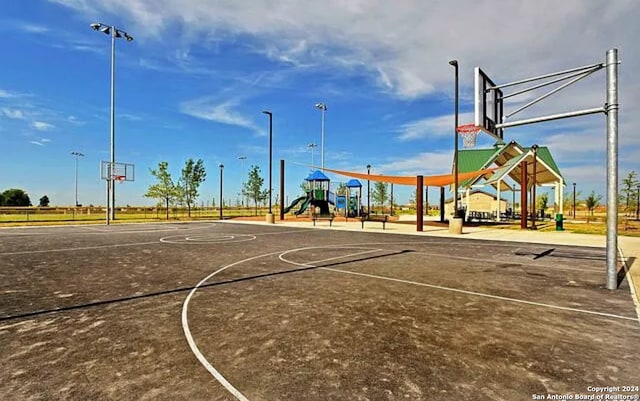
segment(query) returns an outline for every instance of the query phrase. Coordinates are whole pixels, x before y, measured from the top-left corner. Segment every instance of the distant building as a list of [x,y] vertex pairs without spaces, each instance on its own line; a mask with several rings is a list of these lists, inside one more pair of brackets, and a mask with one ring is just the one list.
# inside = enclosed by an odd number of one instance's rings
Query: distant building
[[[459,204],[463,206],[468,211],[492,213],[498,210],[497,198],[496,195],[485,191],[476,189],[469,192],[468,201],[468,205],[466,195],[463,203],[461,197],[459,195]],[[450,198],[445,201],[445,215],[449,215],[453,214],[453,198]],[[506,211],[508,207],[512,207],[508,201],[504,199],[500,199],[500,211]]]

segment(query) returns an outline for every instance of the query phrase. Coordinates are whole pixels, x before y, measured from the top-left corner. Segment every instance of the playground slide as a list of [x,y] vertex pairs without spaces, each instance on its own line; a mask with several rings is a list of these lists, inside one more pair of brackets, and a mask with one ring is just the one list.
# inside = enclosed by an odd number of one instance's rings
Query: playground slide
[[293,213],[297,216],[303,213],[307,208],[311,201],[311,198],[305,197],[303,198],[306,199],[299,210]]
[[287,213],[301,201],[308,198],[307,197],[306,195],[295,199],[290,205],[283,210],[283,213]]

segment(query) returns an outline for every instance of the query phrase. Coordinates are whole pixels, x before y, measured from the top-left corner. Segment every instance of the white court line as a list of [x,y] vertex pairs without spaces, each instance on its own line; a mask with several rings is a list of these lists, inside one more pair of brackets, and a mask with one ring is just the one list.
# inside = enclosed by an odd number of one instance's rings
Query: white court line
[[[445,241],[437,241],[429,242],[412,240],[393,242],[376,242],[312,246],[268,253],[244,259],[222,267],[207,276],[194,286],[185,299],[182,310],[181,321],[185,336],[191,350],[204,368],[238,400],[245,401],[250,400],[231,384],[206,358],[198,348],[189,327],[188,318],[188,307],[193,296],[199,288],[212,277],[225,270],[249,261],[279,254],[279,259],[283,262],[304,267],[317,267],[307,263],[307,264],[295,262],[284,259],[284,254],[315,249],[323,249],[348,248],[357,249],[369,245],[418,245],[449,244]],[[419,283],[411,282],[405,280],[395,279],[345,271],[329,268],[320,267],[319,269],[389,280],[459,292],[492,298],[534,305],[580,312],[631,320],[636,320],[621,316],[561,307],[550,305],[538,304],[531,302],[484,294]],[[521,246],[521,244],[504,244],[504,246]],[[326,260],[335,260],[335,256]],[[322,259],[313,263],[322,263]],[[346,254],[342,258],[351,256]]]
[[64,248],[43,250],[20,251],[0,253],[0,256],[20,255],[25,254],[32,254],[52,252],[59,252],[72,251],[85,250],[107,248],[118,247],[135,246],[140,245],[163,244],[159,241],[154,241],[152,242],[131,243],[123,244],[118,244],[95,246],[80,247],[70,248]]
[[[416,251],[412,253],[454,259],[487,262],[502,263],[509,263],[504,260],[499,260],[482,258],[459,256],[448,254],[431,253],[429,252]],[[594,268],[592,269],[585,269],[566,267],[553,266],[549,265],[526,263],[521,262],[513,261],[513,263],[518,263],[519,265],[540,268],[548,268],[562,270],[567,270],[584,272],[591,273],[601,273],[602,271]]]
[[423,283],[407,280],[387,277],[369,274],[324,267],[318,267],[320,269],[372,278],[385,280],[431,288],[460,293],[505,301],[525,304],[535,306],[562,310],[582,313],[633,321],[638,322],[638,319],[624,316],[575,308],[564,307],[560,306],[529,301],[513,298],[494,295],[459,289]]
[[636,309],[636,313],[640,322],[640,305],[638,295],[635,289],[635,283],[633,278],[629,271],[628,259],[625,258],[621,248],[618,246],[618,252],[623,264],[622,268],[625,270],[626,277],[630,288],[630,292]]
[[[338,256],[320,260],[308,262],[304,263],[307,265],[314,266],[315,268],[314,264],[328,262],[326,261],[331,261],[345,258],[355,256],[382,251],[382,249],[371,249],[373,250],[369,250],[350,254]],[[288,263],[289,261],[286,260],[281,258],[281,260]],[[353,249],[350,246],[349,249]]]
[[253,260],[281,253],[283,251],[278,251],[247,258],[225,266],[215,271],[200,281],[189,293],[185,299],[182,310],[181,320],[184,334],[191,350],[198,360],[217,381],[222,385],[237,399],[241,401],[250,401],[243,394],[230,383],[226,379],[206,358],[201,352],[197,346],[189,328],[188,317],[188,307],[191,299],[200,286],[201,286],[213,276],[231,267]]
[[[331,248],[349,248],[348,244],[343,245],[327,246],[315,246],[293,249],[286,251],[278,251],[260,255],[244,259],[225,266],[215,271],[200,281],[189,293],[185,299],[182,311],[181,320],[184,334],[191,350],[199,361],[211,375],[233,395],[237,399],[241,401],[249,401],[249,399],[245,396],[228,381],[206,358],[201,352],[197,346],[190,330],[188,320],[188,307],[191,299],[198,289],[200,287],[213,276],[231,267],[250,261],[274,255],[280,254],[279,257],[287,253],[312,249]],[[293,262],[286,261],[286,263],[291,263],[302,266],[313,267]],[[366,244],[356,244],[351,247],[358,247]],[[379,245],[384,243],[376,243]]]
[[304,232],[307,233],[310,231],[306,229],[300,229],[296,230],[282,231],[277,232],[257,233],[251,234],[255,236],[274,235],[284,234],[295,233],[300,233]]

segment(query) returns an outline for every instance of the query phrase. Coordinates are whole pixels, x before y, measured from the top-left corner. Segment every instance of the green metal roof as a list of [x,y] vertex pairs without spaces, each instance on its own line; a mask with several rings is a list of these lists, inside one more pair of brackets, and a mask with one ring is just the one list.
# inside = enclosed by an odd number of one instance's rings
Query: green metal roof
[[496,149],[491,148],[489,149],[474,149],[460,150],[458,154],[458,171],[462,173],[467,172],[476,171],[482,169],[487,162],[492,159],[492,156],[496,153]]
[[[503,151],[504,147],[481,149],[467,149],[459,150],[458,157],[458,171],[463,173],[466,172],[476,171],[489,166],[498,156]],[[547,146],[539,146],[537,152],[538,157],[556,173],[560,176],[562,176],[558,167],[554,160]],[[459,185],[463,187],[471,184],[476,179],[469,179],[461,182]],[[530,148],[521,148],[526,152],[530,150]]]
[[[546,147],[540,146],[537,150],[537,156],[545,163],[556,173],[561,176],[562,176],[559,169],[552,156],[550,150]],[[526,150],[530,150],[532,148],[525,148]]]
[[527,152],[513,158],[509,160],[501,167],[494,171],[493,176],[488,179],[484,184],[492,184],[500,180],[504,179],[504,177],[508,175],[512,168],[519,163],[523,159],[527,156]]
[[[495,154],[502,149],[488,148],[490,149],[475,149],[459,150],[458,157],[458,171],[462,173],[476,171],[482,169],[486,163],[493,159]],[[459,185],[463,187],[469,184],[476,179],[468,179],[461,182]]]

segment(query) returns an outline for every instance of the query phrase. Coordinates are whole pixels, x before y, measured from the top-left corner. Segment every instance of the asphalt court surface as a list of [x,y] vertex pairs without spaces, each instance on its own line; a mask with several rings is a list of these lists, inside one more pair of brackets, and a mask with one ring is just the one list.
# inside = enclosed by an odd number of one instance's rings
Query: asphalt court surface
[[617,292],[604,289],[605,250],[596,248],[425,237],[214,222],[193,223],[21,228],[0,230],[0,352],[4,366],[0,373],[0,399],[193,399],[236,400],[531,400],[534,394],[590,394],[589,386],[639,386],[640,327],[626,279]]

